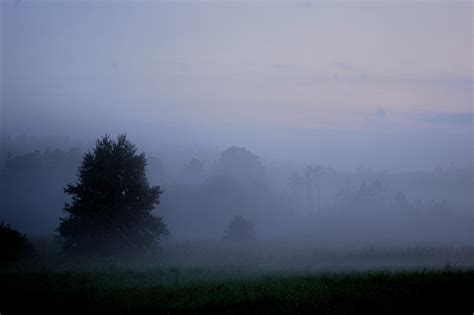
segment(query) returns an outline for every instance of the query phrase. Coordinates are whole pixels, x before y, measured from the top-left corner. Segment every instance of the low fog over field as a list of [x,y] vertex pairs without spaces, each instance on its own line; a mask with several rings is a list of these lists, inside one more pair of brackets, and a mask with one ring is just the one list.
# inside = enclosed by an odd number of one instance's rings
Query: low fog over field
[[63,188],[78,181],[78,170],[85,153],[93,149],[97,140],[107,134],[113,139],[123,133],[147,158],[146,174],[150,183],[164,190],[153,213],[163,218],[169,231],[156,248],[156,256],[170,264],[219,266],[238,263],[272,267],[344,266],[347,262],[359,262],[352,255],[363,253],[364,263],[395,266],[474,265],[473,68],[472,2],[413,3],[389,1],[334,4],[308,1],[270,2],[205,2],[9,1],[1,1],[0,220],[28,235],[42,250],[56,251],[55,238],[65,202],[71,202]]

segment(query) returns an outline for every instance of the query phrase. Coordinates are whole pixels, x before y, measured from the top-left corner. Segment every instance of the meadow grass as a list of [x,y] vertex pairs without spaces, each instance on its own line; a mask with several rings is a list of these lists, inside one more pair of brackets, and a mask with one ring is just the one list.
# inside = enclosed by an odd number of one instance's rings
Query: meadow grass
[[446,270],[339,272],[300,272],[284,271],[260,272],[235,269],[210,270],[203,268],[153,268],[144,270],[65,270],[57,271],[45,269],[17,270],[7,270],[0,272],[0,314],[31,313],[85,313],[89,312],[130,313],[154,313],[173,314],[177,313],[254,314],[268,313],[349,314],[386,313],[393,314],[410,313],[433,314],[472,314],[474,310],[474,297],[472,290],[474,283],[474,269]]

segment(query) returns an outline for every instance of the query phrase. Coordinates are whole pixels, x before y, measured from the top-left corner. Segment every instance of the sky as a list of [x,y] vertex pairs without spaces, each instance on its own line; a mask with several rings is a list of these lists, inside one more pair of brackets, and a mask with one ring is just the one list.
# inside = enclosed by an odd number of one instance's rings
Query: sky
[[1,4],[1,133],[11,135],[26,133],[41,136],[60,134],[91,140],[105,133],[125,132],[144,146],[161,145],[202,145],[219,146],[242,145],[261,155],[283,159],[318,162],[341,168],[352,168],[362,165],[391,170],[413,170],[453,164],[463,167],[473,167],[473,2],[367,1],[363,2],[265,1],[206,2],[202,1],[18,1],[3,0]]

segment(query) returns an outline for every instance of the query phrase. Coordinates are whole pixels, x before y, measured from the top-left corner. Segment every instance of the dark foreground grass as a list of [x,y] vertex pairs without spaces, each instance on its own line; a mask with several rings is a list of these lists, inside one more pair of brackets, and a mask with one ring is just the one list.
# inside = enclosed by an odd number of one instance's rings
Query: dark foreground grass
[[130,313],[162,313],[166,314],[183,313],[224,313],[259,314],[263,313],[358,314],[376,313],[405,314],[474,314],[474,270],[454,271],[376,272],[303,274],[279,273],[244,275],[234,275],[230,277],[208,276],[204,270],[187,271],[190,275],[199,274],[203,279],[196,277],[186,281],[186,272],[175,270],[154,270],[156,271],[75,272],[0,272],[0,314],[32,313],[39,314],[60,313],[64,314],[93,312]]

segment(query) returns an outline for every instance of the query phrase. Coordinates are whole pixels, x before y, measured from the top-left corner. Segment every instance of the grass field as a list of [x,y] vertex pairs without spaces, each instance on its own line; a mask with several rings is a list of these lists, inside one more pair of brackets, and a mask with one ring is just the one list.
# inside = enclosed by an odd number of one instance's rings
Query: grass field
[[85,313],[89,312],[136,313],[160,313],[167,314],[182,313],[249,314],[272,313],[351,314],[383,313],[398,314],[410,313],[429,314],[472,314],[474,310],[474,270],[391,271],[361,272],[248,272],[236,269],[213,271],[201,268],[167,269],[158,268],[139,271],[133,270],[83,271],[13,270],[0,272],[0,314],[33,313]]

